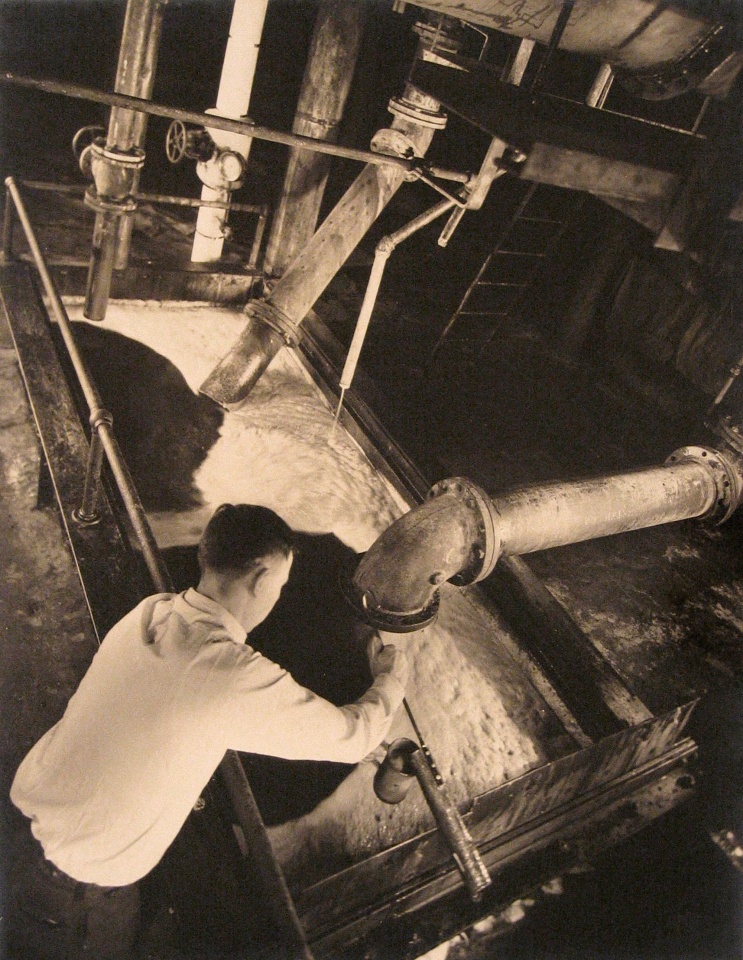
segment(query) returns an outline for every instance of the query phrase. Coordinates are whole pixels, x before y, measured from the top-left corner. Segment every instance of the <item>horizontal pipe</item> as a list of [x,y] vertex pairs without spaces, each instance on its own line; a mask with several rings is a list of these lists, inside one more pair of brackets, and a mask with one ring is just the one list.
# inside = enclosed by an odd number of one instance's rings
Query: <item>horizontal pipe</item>
[[[419,161],[385,153],[346,147],[304,136],[279,132],[242,120],[235,120],[217,115],[157,104],[151,101],[122,94],[108,93],[73,83],[27,77],[6,70],[0,74],[0,83],[57,94],[111,106],[119,106],[153,115],[175,119],[195,125],[221,130],[289,146],[307,149],[346,159],[383,166],[393,166],[412,174],[417,168]],[[467,184],[471,178],[471,173],[451,170],[436,166],[426,166],[427,175],[440,179]]]
[[646,470],[641,470],[570,483],[551,483],[525,488],[493,499],[493,507],[497,514],[501,554],[514,556],[666,523],[702,516],[710,512],[717,502],[717,483],[714,474],[703,463],[687,460]]
[[[134,200],[147,202],[189,207],[210,206],[229,209],[233,211],[255,213],[266,217],[269,209],[267,204],[257,204],[235,203],[227,201],[209,201],[198,198],[193,198],[162,194],[136,192],[131,196]],[[60,184],[46,181],[26,180],[20,180],[19,185],[27,189],[62,193],[67,194],[84,194],[87,189],[87,185],[77,184]]]
[[446,580],[461,585],[484,579],[492,570],[500,556],[517,556],[543,549],[680,520],[715,516],[721,523],[740,504],[743,479],[740,460],[711,449],[686,446],[672,454],[664,465],[586,480],[533,485],[491,498],[470,481],[458,477],[436,484],[425,502],[401,517],[384,532],[363,557],[345,593],[364,621],[394,633],[415,630],[435,620],[438,607],[438,586]]

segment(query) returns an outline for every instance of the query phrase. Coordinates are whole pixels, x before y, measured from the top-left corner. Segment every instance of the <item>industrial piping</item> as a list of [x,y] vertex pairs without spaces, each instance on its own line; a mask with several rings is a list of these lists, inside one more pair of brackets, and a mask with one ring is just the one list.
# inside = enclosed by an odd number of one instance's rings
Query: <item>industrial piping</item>
[[[268,0],[235,0],[215,108],[218,115],[239,119],[247,113],[250,100],[263,30]],[[201,198],[210,201],[228,201],[234,188],[240,186],[253,138],[206,127],[215,145],[215,153],[211,159],[197,163],[197,172],[203,184]],[[191,258],[193,262],[209,262],[218,260],[221,256],[225,234],[226,210],[212,207],[201,207],[198,214]]]
[[555,482],[518,488],[491,499],[479,486],[464,478],[450,478],[433,486],[426,501],[397,520],[382,534],[363,557],[352,579],[344,585],[347,598],[363,621],[390,632],[410,632],[434,622],[438,611],[439,585],[446,581],[462,586],[487,578],[501,556],[512,556],[689,518],[714,518],[719,524],[729,517],[740,503],[743,481],[740,461],[710,448],[684,447],[674,452],[661,466],[571,482]]
[[[240,405],[283,345],[295,345],[300,335],[299,326],[319,297],[410,173],[389,166],[381,167],[370,163],[363,170],[300,254],[289,267],[265,300],[251,302],[246,309],[248,322],[237,342],[200,387],[200,391],[228,409]],[[391,101],[389,107],[394,116],[390,129],[380,130],[372,140],[372,149],[405,157],[424,157],[436,130],[443,129],[447,121],[437,101],[408,84],[402,97]],[[443,26],[435,28],[419,23],[417,30],[421,37],[418,56],[426,56],[431,49],[457,49],[457,38],[449,38]]]
[[[145,117],[128,109],[116,107],[111,110],[106,140],[96,140],[91,146],[90,169],[94,182],[87,191],[85,203],[97,212],[88,275],[84,313],[88,319],[100,321],[105,318],[113,272],[116,265],[123,266],[128,253],[131,224],[124,226],[136,207],[133,195],[136,191],[145,156],[141,144],[145,130]],[[160,0],[128,0],[122,34],[116,80],[116,92],[147,99],[151,95],[162,25],[164,2]]]
[[559,22],[568,1],[522,0],[518,3],[508,0],[416,0],[416,6],[549,46],[557,31],[558,48],[575,53],[598,57],[613,68],[620,81],[634,93],[648,99],[668,98],[695,89],[712,96],[726,96],[743,62],[736,19],[727,0],[713,0],[696,4],[655,0],[639,3],[634,0],[616,0],[612,4],[601,0],[575,0],[565,22]]

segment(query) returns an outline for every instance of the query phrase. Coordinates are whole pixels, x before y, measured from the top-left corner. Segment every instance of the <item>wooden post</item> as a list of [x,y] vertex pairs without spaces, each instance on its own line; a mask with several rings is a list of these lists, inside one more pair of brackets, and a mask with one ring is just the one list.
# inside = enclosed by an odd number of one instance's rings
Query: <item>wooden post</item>
[[[293,126],[293,133],[331,142],[336,141],[357,58],[368,4],[356,0],[322,0],[318,12]],[[291,149],[281,199],[275,214],[267,248],[265,269],[269,273],[280,276],[314,234],[330,167],[330,158],[326,155],[304,149]]]

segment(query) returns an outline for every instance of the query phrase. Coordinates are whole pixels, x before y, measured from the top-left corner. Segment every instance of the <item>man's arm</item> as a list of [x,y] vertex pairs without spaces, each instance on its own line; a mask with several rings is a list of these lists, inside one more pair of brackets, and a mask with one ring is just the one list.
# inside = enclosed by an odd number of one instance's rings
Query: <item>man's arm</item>
[[228,747],[238,751],[268,754],[290,759],[311,759],[351,763],[358,763],[382,742],[403,699],[408,670],[405,652],[391,644],[384,644],[376,634],[367,647],[374,681],[365,694],[352,704],[338,707],[297,683],[288,672],[254,651],[234,686],[228,707]]

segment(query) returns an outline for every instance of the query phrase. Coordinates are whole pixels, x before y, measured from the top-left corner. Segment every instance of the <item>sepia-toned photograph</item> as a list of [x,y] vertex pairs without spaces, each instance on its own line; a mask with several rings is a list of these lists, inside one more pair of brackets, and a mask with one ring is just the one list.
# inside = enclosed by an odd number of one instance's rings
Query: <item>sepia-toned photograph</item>
[[743,0],[0,0],[0,960],[743,960],[743,510]]

